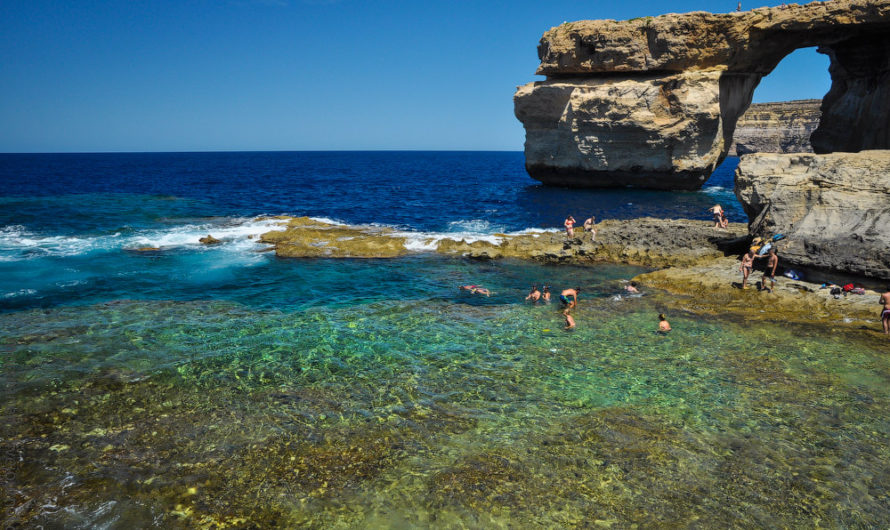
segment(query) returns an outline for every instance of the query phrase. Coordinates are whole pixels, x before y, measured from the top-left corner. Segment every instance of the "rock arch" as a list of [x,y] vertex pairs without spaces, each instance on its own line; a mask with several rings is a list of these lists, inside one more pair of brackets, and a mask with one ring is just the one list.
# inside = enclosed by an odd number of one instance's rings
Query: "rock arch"
[[810,140],[816,153],[890,148],[890,10],[890,0],[837,0],[724,14],[699,12],[617,21],[607,20],[566,23],[545,32],[538,49],[541,62],[537,72],[548,79],[519,87],[514,97],[515,113],[526,129],[526,167],[532,177],[549,184],[588,187],[634,186],[661,189],[698,189],[727,154],[736,122],[750,104],[756,86],[784,57],[796,49],[815,46],[830,57],[831,89],[822,101],[822,119]]

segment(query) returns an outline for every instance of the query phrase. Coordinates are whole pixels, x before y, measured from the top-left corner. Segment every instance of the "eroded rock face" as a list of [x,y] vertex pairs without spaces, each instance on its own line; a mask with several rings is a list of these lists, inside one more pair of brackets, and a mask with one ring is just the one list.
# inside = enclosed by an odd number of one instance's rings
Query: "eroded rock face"
[[630,186],[685,189],[698,188],[727,154],[739,116],[748,108],[755,86],[789,53],[798,48],[816,46],[831,58],[833,86],[823,103],[823,118],[812,144],[817,151],[828,151],[890,148],[890,84],[887,35],[890,30],[890,0],[840,0],[724,14],[699,13],[674,14],[623,21],[586,21],[563,24],[545,33],[539,47],[540,66],[537,73],[547,76],[548,80],[519,87],[514,99],[516,115],[526,127],[526,165],[531,176],[550,184],[595,187]]
[[762,236],[783,233],[787,238],[778,245],[781,259],[789,263],[816,269],[890,280],[890,150],[877,150],[859,153],[805,154],[760,154],[743,156],[736,173],[736,194],[751,220],[749,227],[751,234]]
[[821,114],[820,110],[821,100],[805,100],[752,104],[737,123],[729,153],[730,157],[753,153],[799,153],[814,152],[810,143],[810,137],[817,128]]

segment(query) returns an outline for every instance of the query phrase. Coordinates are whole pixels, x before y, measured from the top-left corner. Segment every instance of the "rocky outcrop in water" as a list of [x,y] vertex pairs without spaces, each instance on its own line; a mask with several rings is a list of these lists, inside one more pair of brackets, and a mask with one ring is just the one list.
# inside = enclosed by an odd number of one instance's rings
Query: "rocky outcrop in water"
[[507,258],[526,259],[550,263],[587,263],[604,261],[656,267],[690,265],[725,255],[726,251],[745,242],[746,226],[740,223],[732,223],[728,230],[714,230],[712,222],[685,220],[670,220],[646,218],[622,221],[610,220],[597,224],[597,237],[595,241],[579,227],[573,240],[567,240],[564,232],[547,231],[513,234],[494,234],[465,239],[458,235],[397,232],[389,228],[332,224],[304,218],[282,219],[282,230],[267,232],[261,236],[261,242],[273,245],[277,256],[295,258],[391,258],[422,252],[432,252],[475,259],[496,259]]
[[733,138],[733,142],[729,150],[729,156],[739,156],[752,153],[800,153],[813,152],[809,139],[818,126],[821,113],[820,109],[821,101],[814,99],[801,100],[752,104],[737,123]]
[[515,112],[526,128],[526,167],[531,176],[547,184],[590,187],[635,186],[664,189],[697,189],[728,153],[739,116],[748,108],[755,86],[788,54],[798,48],[816,46],[831,59],[832,88],[822,103],[823,117],[811,141],[816,152],[890,148],[890,46],[886,37],[890,27],[890,0],[839,0],[724,14],[699,12],[619,21],[606,20],[565,23],[544,33],[538,50],[541,63],[537,73],[548,79],[519,87],[514,98]]
[[786,262],[820,271],[828,271],[890,280],[890,151],[881,150],[858,153],[746,155],[742,157],[735,178],[737,196],[750,218],[750,234],[762,236],[781,232],[788,238],[779,245],[781,259]]

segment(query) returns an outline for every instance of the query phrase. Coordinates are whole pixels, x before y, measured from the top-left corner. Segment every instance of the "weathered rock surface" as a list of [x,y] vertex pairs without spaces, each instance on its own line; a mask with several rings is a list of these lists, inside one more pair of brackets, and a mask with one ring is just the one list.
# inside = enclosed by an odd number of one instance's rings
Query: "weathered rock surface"
[[869,291],[864,295],[850,295],[836,299],[831,296],[829,289],[820,289],[818,283],[799,281],[777,276],[777,282],[772,292],[758,290],[756,284],[761,280],[762,272],[755,270],[749,281],[749,289],[743,290],[736,288],[741,281],[741,275],[738,270],[740,260],[736,257],[723,257],[688,267],[667,268],[640,275],[634,279],[645,288],[655,288],[686,297],[683,301],[672,300],[671,304],[679,304],[683,309],[697,313],[723,315],[729,312],[743,315],[747,320],[767,320],[771,321],[863,326],[879,331],[880,323],[877,318],[876,303],[879,297],[877,292]]
[[[497,234],[473,241],[451,239],[442,234],[430,235],[416,234],[413,238],[422,242],[425,251],[479,259],[515,258],[551,262],[583,263],[602,261],[657,267],[694,264],[725,255],[725,251],[744,243],[747,232],[745,224],[733,223],[728,230],[714,230],[712,223],[703,221],[654,219],[645,218],[625,221],[605,221],[597,225],[597,241],[581,230],[576,228],[576,238],[568,240],[563,232],[546,232],[515,234]],[[328,224],[305,218],[294,218],[283,223],[283,230],[268,232],[261,236],[261,241],[274,245],[277,255],[284,257],[380,258],[390,258],[416,252],[410,249],[406,235],[385,228]]]
[[526,127],[526,165],[530,176],[549,184],[577,186],[630,186],[691,189],[699,187],[727,154],[739,116],[748,108],[755,87],[790,51],[817,45],[831,60],[832,88],[822,104],[823,116],[811,142],[816,152],[890,148],[890,48],[886,36],[890,28],[890,0],[840,0],[724,14],[698,12],[620,21],[605,20],[567,23],[545,32],[539,47],[540,73],[548,80],[519,87],[514,99],[516,115]]
[[807,154],[759,154],[743,156],[736,173],[736,194],[751,220],[749,228],[752,235],[786,234],[787,239],[779,244],[782,260],[804,267],[890,280],[890,150],[857,153]]
[[822,101],[814,99],[752,104],[738,121],[733,136],[733,141],[728,154],[733,157],[753,153],[799,153],[814,152],[810,143],[810,137],[818,126],[821,114],[820,107]]
[[218,239],[209,234],[205,237],[203,237],[199,238],[199,242],[206,245],[213,245],[221,243],[221,240]]

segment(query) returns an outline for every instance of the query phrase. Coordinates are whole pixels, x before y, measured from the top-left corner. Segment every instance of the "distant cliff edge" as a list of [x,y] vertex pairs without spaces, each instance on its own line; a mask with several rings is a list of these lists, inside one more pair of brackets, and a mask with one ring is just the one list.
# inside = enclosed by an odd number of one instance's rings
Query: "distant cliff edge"
[[729,151],[729,156],[739,156],[751,153],[812,153],[813,149],[810,143],[810,137],[819,125],[821,100],[814,99],[752,104],[737,123]]

